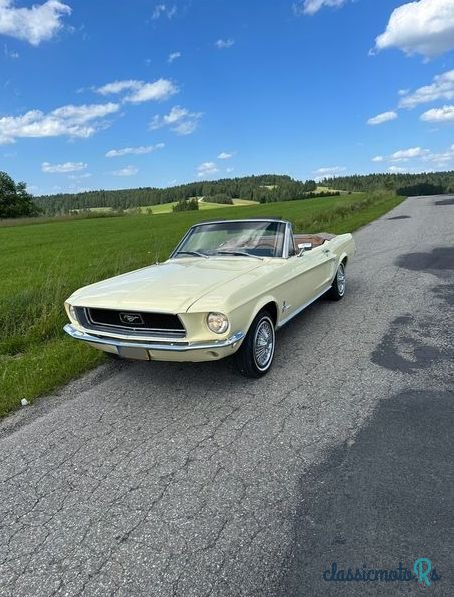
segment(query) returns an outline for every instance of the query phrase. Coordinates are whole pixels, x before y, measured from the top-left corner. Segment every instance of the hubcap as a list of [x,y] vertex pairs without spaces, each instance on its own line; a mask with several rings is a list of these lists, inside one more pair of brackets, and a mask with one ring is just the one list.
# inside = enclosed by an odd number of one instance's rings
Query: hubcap
[[337,284],[338,294],[342,296],[345,292],[345,271],[344,266],[345,265],[341,264],[338,269],[337,274]]
[[263,319],[257,327],[254,340],[254,359],[257,366],[260,370],[266,369],[270,364],[274,351],[274,330],[271,322],[267,319]]

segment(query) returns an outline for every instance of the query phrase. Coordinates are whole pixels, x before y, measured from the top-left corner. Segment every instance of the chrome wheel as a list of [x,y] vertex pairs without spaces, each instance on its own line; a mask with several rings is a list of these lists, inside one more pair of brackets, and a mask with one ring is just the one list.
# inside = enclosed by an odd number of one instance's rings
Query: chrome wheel
[[249,328],[245,338],[235,356],[236,363],[240,373],[246,377],[257,379],[266,374],[270,369],[273,362],[275,351],[275,332],[274,321],[268,310],[264,309],[256,315]]
[[274,355],[275,345],[275,333],[273,323],[266,315],[258,324],[255,331],[253,345],[253,354],[256,367],[261,371],[265,370],[269,367]]
[[343,264],[340,264],[337,271],[336,280],[338,295],[343,296],[345,292],[345,287],[346,283],[345,278],[345,268]]

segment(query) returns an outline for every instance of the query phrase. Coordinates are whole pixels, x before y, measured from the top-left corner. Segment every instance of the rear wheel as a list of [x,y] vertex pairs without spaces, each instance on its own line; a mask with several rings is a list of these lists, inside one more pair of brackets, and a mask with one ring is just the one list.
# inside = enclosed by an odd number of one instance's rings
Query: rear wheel
[[345,263],[341,263],[338,268],[330,290],[328,294],[329,297],[334,300],[340,300],[344,297],[346,288],[346,282]]
[[252,378],[259,378],[268,372],[271,367],[273,361],[275,350],[275,331],[274,324],[272,319],[267,311],[261,311],[255,318],[240,348],[236,354],[236,358],[237,366],[242,375]]

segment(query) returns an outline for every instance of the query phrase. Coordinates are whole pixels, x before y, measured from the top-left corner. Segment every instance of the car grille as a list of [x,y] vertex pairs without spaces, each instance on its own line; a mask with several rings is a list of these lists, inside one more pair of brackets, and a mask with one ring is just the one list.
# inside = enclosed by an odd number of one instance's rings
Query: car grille
[[186,335],[185,329],[181,321],[178,316],[173,314],[155,313],[139,311],[125,311],[96,308],[84,308],[78,307],[76,310],[78,320],[85,328],[102,331],[112,331],[116,329],[120,332],[142,336],[150,336],[171,337],[180,338]]

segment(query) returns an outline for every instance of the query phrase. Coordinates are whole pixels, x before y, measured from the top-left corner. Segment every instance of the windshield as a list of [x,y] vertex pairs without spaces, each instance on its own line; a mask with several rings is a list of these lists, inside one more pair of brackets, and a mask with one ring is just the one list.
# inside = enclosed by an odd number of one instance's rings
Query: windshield
[[210,223],[199,225],[191,229],[188,235],[175,252],[174,257],[191,255],[200,256],[225,255],[259,257],[282,257],[285,229],[285,222],[272,221],[225,221],[227,222]]

